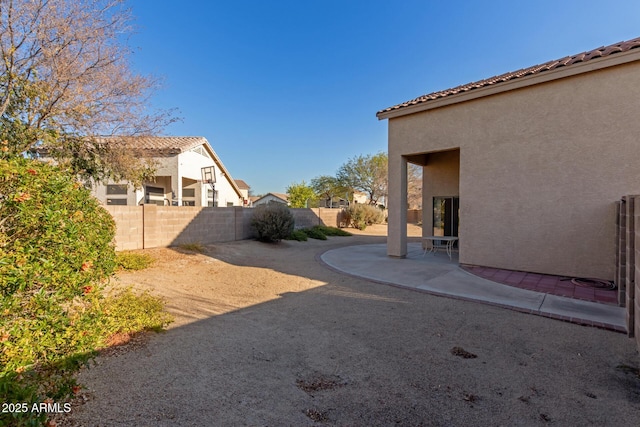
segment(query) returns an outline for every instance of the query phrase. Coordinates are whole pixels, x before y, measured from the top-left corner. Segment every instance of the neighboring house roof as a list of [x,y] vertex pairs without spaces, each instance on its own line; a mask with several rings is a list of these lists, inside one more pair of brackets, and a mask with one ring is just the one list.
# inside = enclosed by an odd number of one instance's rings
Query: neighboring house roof
[[[445,98],[493,86],[500,86],[505,85],[509,82],[531,76],[535,76],[559,69],[578,68],[579,64],[587,63],[591,64],[620,53],[628,52],[634,49],[640,48],[640,37],[578,54],[511,72],[506,73],[486,79],[431,93],[377,112],[377,118],[383,119],[420,111],[429,108],[424,104]],[[576,70],[575,74],[581,72],[592,71],[592,69]],[[635,60],[638,58],[630,58],[629,60]],[[557,78],[566,76],[562,75]]]
[[242,180],[236,179],[235,181],[237,185],[240,189],[249,190],[250,188],[250,187],[246,182]]
[[288,202],[288,194],[280,193],[267,193],[276,197]]
[[137,149],[142,150],[146,155],[153,156],[174,155],[182,153],[192,149],[200,145],[209,145],[208,141],[204,137],[192,136],[168,136],[164,137],[156,136],[140,136],[142,137],[104,138],[108,140],[112,139],[118,141],[122,141],[126,146]]
[[287,194],[279,193],[268,193],[252,201],[255,203],[270,196],[273,197],[280,199],[285,203],[288,203],[288,196]]

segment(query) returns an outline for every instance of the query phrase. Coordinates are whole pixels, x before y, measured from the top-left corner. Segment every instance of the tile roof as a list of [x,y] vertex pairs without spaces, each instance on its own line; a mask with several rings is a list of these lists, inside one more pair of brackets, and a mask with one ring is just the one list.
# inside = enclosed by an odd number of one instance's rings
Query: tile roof
[[597,58],[601,58],[638,48],[640,48],[640,37],[632,39],[578,54],[551,61],[486,79],[458,86],[453,88],[424,95],[414,99],[382,110],[377,113],[378,115],[411,106],[425,103],[434,100],[498,84],[540,73],[589,61]]
[[278,193],[270,192],[258,198],[255,201],[260,200],[269,196],[275,197],[282,200],[286,202],[288,202],[288,195],[283,193]]
[[[129,148],[141,150],[147,154],[164,155],[170,155],[182,153],[200,145],[209,144],[205,137],[181,136],[168,136],[164,137],[156,136],[141,136],[139,137],[130,137],[122,138],[122,140]],[[115,137],[109,139],[120,140]]]

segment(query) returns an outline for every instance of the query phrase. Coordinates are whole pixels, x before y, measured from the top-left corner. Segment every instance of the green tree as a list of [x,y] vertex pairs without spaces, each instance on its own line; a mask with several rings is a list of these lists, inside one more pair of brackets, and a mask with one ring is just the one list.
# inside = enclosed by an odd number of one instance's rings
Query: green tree
[[331,206],[334,198],[346,196],[350,189],[346,187],[335,177],[324,175],[312,179],[311,181],[311,185],[317,197],[321,200],[326,201],[326,205]]
[[[0,0],[0,141],[7,141],[0,156],[6,159],[47,147],[46,154],[71,167],[75,173],[100,180],[108,177],[128,179],[135,183],[151,173],[152,166],[124,147],[117,137],[157,134],[167,124],[173,121],[170,112],[150,111],[148,104],[151,95],[158,86],[156,79],[134,73],[129,66],[130,48],[123,42],[131,31],[131,15],[120,0]],[[115,137],[107,140],[103,136]]]
[[288,199],[290,204],[290,207],[295,208],[304,208],[309,206],[309,203],[313,201],[316,197],[313,189],[308,185],[307,185],[304,180],[300,183],[294,183],[287,187],[286,191],[288,195]]
[[369,204],[377,204],[380,199],[387,197],[388,187],[388,157],[386,153],[381,152],[374,155],[358,156],[354,157],[340,167],[337,173],[337,179],[342,185],[351,189],[361,191],[367,194],[369,199]]

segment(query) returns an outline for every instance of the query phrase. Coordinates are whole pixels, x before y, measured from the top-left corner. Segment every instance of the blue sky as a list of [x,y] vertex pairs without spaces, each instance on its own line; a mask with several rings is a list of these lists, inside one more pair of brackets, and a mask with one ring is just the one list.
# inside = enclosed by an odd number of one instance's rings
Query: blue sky
[[322,175],[332,175],[350,158],[363,154],[374,154],[387,149],[387,122],[376,119],[376,111],[426,94],[640,36],[640,1],[551,0],[525,1],[472,1],[288,0],[174,1],[130,0],[137,28],[129,43],[136,50],[131,62],[135,71],[162,78],[162,87],[151,100],[154,108],[176,108],[183,120],[166,128],[165,135],[205,136],[234,178],[248,182],[254,194],[285,191],[288,185]]

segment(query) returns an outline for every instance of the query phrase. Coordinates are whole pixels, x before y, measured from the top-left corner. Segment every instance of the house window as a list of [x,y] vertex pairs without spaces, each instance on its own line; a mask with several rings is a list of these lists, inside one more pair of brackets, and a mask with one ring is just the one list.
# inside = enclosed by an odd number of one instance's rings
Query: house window
[[147,186],[145,188],[145,203],[150,204],[154,204],[162,206],[165,204],[165,199],[164,188]]
[[183,188],[182,191],[182,205],[185,206],[195,206],[195,189],[193,188]]
[[107,198],[106,201],[107,201],[107,205],[127,205],[127,199],[125,198]]
[[127,205],[127,192],[128,186],[125,184],[108,184],[106,187],[106,195],[112,197],[107,197],[106,202],[107,205]]
[[[208,189],[207,192],[207,206],[210,207],[214,207],[214,192],[212,189]],[[215,199],[217,205],[218,197],[218,191],[215,191]]]
[[106,194],[109,195],[126,195],[127,193],[127,187],[129,187],[125,184],[108,184],[106,188]]

